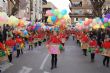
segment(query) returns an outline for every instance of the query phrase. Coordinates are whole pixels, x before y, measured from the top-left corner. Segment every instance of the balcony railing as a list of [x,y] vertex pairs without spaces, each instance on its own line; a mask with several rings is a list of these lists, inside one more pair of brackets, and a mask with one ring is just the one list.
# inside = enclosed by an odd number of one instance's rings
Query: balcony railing
[[68,14],[72,17],[93,17],[93,14],[85,13],[83,14],[73,13]]

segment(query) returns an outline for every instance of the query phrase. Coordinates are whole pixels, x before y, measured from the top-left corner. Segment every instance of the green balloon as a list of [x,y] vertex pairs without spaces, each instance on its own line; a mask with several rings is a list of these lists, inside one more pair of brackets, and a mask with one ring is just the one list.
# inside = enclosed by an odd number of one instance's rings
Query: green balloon
[[91,48],[88,48],[87,51],[90,52],[91,52]]
[[6,55],[4,51],[1,50],[0,53],[0,57],[4,57]]
[[104,48],[101,48],[99,49],[101,53],[102,52],[104,51]]
[[110,25],[108,23],[104,23],[104,26],[107,27]]
[[60,43],[59,47],[60,51],[63,51],[64,50],[62,45]]
[[59,14],[58,17],[60,19],[64,16],[61,14]]

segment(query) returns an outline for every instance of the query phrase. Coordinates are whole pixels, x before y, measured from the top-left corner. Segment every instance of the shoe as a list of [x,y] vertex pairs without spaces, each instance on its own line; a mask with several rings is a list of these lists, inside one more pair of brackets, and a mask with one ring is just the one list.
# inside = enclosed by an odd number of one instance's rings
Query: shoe
[[109,65],[106,65],[106,67],[109,67]]
[[52,70],[55,68],[51,67],[51,71]]
[[57,68],[57,66],[54,67]]
[[103,66],[105,66],[105,63],[103,63]]

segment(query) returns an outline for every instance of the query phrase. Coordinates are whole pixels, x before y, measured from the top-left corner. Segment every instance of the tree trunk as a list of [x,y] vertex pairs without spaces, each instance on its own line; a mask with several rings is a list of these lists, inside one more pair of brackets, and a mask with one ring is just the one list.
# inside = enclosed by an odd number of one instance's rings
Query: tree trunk
[[13,0],[15,1],[15,3],[11,0],[9,0],[13,3],[14,7],[13,6],[12,11],[11,15],[16,15],[19,10],[19,2],[21,1],[17,0]]

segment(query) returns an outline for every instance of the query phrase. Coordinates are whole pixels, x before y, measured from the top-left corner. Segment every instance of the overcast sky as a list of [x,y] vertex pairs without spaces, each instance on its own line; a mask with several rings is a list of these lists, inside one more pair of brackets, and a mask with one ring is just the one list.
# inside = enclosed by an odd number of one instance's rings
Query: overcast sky
[[70,12],[69,5],[70,4],[69,0],[48,0],[46,1],[51,2],[60,10],[66,9],[69,13]]

